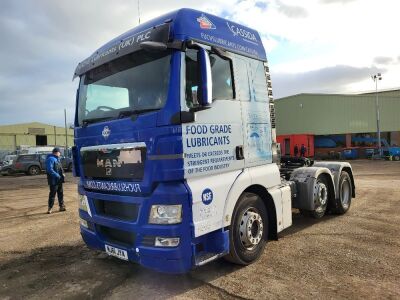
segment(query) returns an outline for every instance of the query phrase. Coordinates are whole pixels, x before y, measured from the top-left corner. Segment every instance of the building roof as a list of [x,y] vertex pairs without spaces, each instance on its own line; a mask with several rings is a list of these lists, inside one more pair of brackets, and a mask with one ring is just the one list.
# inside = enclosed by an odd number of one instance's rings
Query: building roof
[[[65,134],[65,128],[63,127],[56,126],[39,122],[31,122],[29,123],[10,124],[6,125],[0,125],[0,133],[15,134],[54,134],[55,129],[57,134]],[[73,130],[68,128],[67,131],[69,135],[73,135]]]

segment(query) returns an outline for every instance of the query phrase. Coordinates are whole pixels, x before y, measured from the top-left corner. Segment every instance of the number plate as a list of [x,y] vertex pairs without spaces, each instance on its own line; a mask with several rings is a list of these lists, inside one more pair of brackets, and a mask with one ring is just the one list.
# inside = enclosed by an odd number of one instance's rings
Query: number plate
[[114,256],[120,259],[128,261],[128,256],[127,251],[121,249],[105,244],[105,249],[107,254],[113,256]]

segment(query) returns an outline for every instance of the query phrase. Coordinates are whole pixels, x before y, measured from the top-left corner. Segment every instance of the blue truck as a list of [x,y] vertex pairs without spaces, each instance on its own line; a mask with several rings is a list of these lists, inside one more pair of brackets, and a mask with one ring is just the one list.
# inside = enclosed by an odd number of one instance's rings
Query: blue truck
[[73,155],[75,176],[79,177],[78,185],[80,228],[82,238],[89,247],[104,251],[110,255],[162,272],[183,273],[221,257],[239,265],[248,265],[259,258],[268,240],[278,239],[278,233],[292,225],[292,208],[298,208],[303,213],[320,219],[327,212],[343,214],[348,210],[355,193],[354,181],[350,164],[343,162],[315,162],[313,166],[295,168],[285,180],[280,172],[276,141],[274,110],[270,77],[265,50],[257,31],[231,21],[207,13],[189,9],[180,9],[145,23],[115,38],[100,48],[77,66],[74,76],[80,78],[79,87],[77,91]]

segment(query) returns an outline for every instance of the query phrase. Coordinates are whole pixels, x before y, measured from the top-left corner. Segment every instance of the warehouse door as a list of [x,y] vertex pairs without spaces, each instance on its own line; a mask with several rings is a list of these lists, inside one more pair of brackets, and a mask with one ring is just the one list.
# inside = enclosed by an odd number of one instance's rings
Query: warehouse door
[[39,146],[46,146],[47,144],[47,135],[36,135],[36,145]]

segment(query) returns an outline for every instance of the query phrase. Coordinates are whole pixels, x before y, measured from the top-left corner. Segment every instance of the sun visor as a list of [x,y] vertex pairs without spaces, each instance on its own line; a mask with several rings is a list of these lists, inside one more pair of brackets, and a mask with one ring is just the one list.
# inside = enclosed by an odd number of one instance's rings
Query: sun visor
[[117,58],[139,50],[141,42],[148,41],[167,43],[169,39],[170,28],[170,24],[167,23],[134,33],[122,39],[113,41],[102,47],[82,62],[76,67],[73,79],[101,65]]

